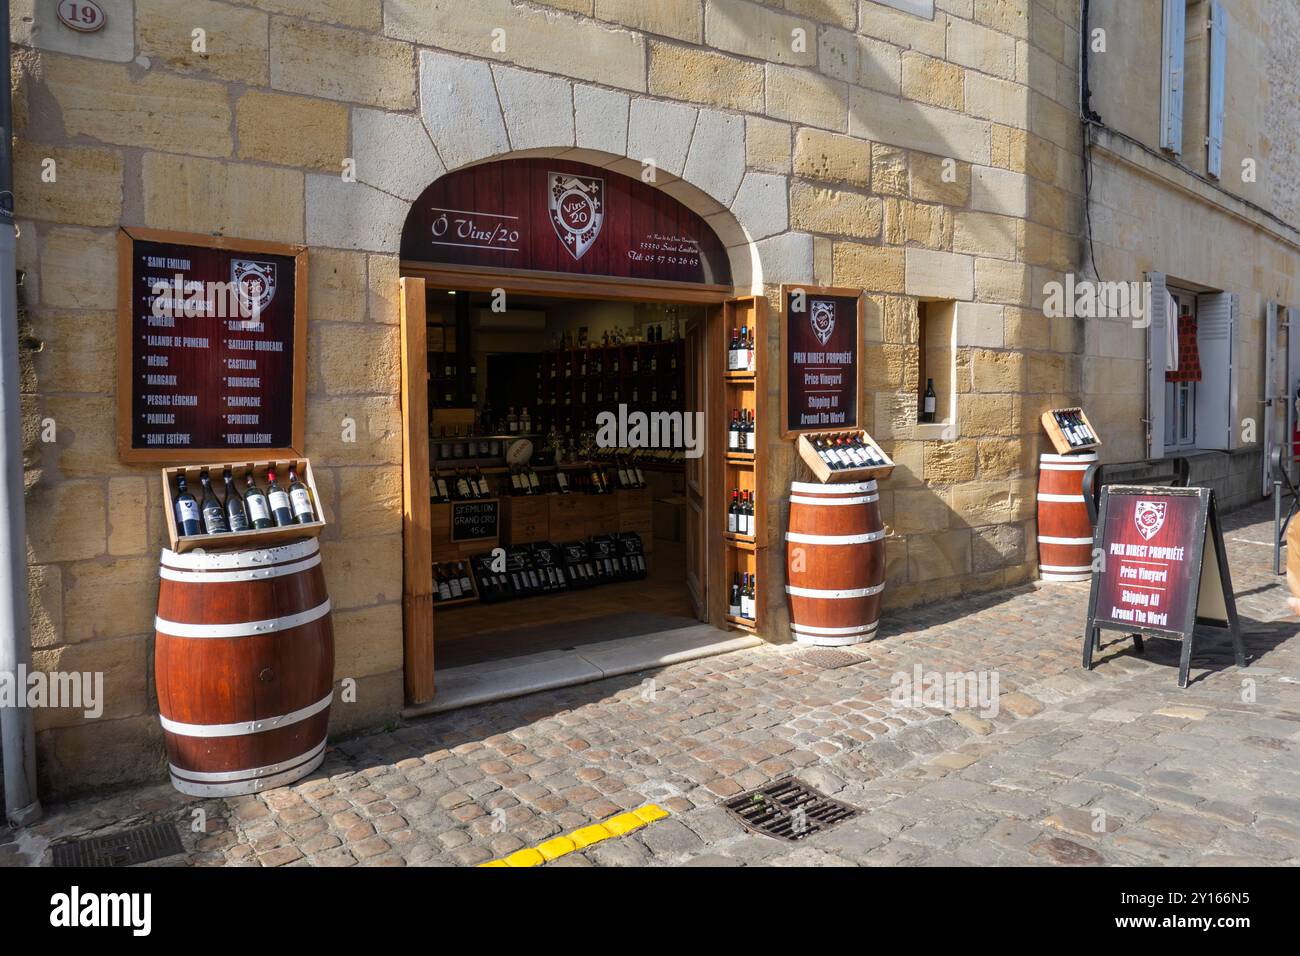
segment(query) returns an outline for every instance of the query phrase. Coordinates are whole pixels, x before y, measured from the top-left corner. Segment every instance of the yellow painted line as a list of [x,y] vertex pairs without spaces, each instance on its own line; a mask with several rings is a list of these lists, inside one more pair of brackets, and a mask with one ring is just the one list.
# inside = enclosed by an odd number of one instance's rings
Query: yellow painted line
[[667,811],[656,805],[650,804],[629,812],[619,814],[600,823],[582,827],[565,836],[554,837],[533,848],[520,849],[502,859],[493,860],[479,865],[483,867],[529,867],[538,866],[567,854],[615,837],[625,835],[669,816]]

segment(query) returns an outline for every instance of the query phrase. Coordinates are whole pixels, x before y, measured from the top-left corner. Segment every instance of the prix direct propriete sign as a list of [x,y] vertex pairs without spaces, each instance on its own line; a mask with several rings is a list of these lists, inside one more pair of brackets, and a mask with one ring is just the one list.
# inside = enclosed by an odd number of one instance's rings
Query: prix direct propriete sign
[[731,276],[725,248],[704,219],[655,186],[603,168],[581,163],[542,159],[515,159],[483,164],[454,172],[437,180],[415,201],[402,233],[401,256],[408,261],[710,284],[731,285]]

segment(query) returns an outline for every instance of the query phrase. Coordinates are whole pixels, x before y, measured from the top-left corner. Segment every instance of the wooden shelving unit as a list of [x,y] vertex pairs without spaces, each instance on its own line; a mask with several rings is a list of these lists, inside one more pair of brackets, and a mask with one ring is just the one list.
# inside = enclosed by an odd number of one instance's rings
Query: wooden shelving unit
[[[753,371],[721,371],[717,396],[723,427],[720,444],[714,444],[723,480],[714,483],[717,505],[711,513],[721,526],[710,531],[722,537],[723,551],[722,605],[725,611],[735,574],[760,575],[762,553],[766,546],[767,507],[762,490],[765,486],[765,456],[728,450],[725,428],[733,409],[753,412],[755,421],[754,441],[761,448],[770,423],[766,399],[766,302],[758,297],[728,301],[723,308],[723,321],[717,333],[723,340],[723,347],[712,352],[725,357],[725,345],[733,330],[745,326],[753,330],[755,346],[755,367]],[[726,533],[726,517],[732,489],[752,492],[755,506],[752,537]],[[729,625],[756,633],[763,625],[764,589],[767,585],[762,576],[757,576],[753,620],[724,613],[723,618]]]
[[[1096,430],[1081,407],[1067,407],[1056,409],[1050,409],[1042,414],[1041,421],[1058,454],[1066,454],[1089,451],[1099,448],[1102,443]],[[1089,443],[1073,444],[1069,441],[1056,417],[1057,413],[1069,413],[1077,415],[1092,434],[1097,436],[1097,441]]]

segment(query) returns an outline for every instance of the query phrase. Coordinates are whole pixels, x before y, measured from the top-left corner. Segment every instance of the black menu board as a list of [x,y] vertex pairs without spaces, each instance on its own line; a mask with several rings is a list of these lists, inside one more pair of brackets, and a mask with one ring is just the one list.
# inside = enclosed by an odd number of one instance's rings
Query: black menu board
[[234,451],[266,458],[303,453],[305,376],[306,252],[303,247],[133,228],[119,232],[118,403],[118,455],[125,461],[191,462],[208,457],[221,461]]
[[782,388],[783,400],[782,438],[803,432],[855,428],[859,426],[858,396],[860,391],[860,368],[859,344],[862,321],[862,293],[854,290],[782,285],[783,313],[781,327]]

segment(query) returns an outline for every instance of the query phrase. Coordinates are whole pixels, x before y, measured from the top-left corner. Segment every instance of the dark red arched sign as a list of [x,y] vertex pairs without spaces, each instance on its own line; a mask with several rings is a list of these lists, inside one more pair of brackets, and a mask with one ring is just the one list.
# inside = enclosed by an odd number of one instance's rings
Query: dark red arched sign
[[583,163],[543,159],[514,159],[474,166],[439,178],[416,200],[403,227],[401,258],[412,261],[722,285],[732,284],[726,249],[703,218],[660,190],[636,179]]

